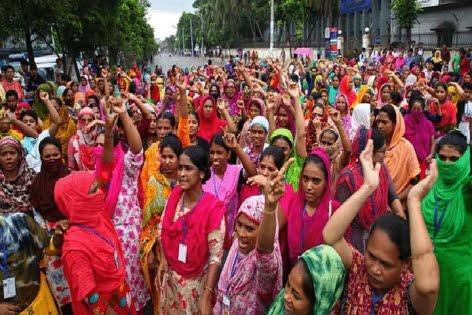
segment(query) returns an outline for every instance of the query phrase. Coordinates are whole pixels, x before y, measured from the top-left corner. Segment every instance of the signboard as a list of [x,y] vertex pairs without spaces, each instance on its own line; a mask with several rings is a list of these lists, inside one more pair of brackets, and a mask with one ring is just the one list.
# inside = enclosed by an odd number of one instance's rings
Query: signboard
[[[344,15],[366,10],[370,10],[372,6],[372,0],[341,0],[340,5],[340,13]],[[433,1],[439,1],[437,0],[430,0]]]
[[419,5],[422,7],[429,7],[438,6],[439,4],[439,0],[417,0]]

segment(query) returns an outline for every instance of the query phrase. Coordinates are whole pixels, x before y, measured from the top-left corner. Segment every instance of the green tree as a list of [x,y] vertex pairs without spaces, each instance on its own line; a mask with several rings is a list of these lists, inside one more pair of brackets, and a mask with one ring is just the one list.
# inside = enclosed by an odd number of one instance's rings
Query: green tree
[[411,31],[416,21],[419,12],[421,12],[422,8],[419,3],[415,0],[393,0],[391,7],[397,20],[398,24],[400,28],[399,33],[399,40],[401,40],[401,29],[406,29],[407,35],[407,42],[411,42]]

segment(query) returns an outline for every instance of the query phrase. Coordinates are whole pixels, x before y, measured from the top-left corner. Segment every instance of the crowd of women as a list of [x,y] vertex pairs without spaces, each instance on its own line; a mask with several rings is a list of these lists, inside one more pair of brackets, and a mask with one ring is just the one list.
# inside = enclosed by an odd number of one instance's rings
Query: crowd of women
[[219,67],[211,64],[186,70],[175,66],[164,75],[105,67],[97,74],[83,75],[78,82],[41,83],[31,107],[2,103],[0,122],[0,230],[2,246],[0,256],[0,314],[381,314],[472,314],[472,200],[470,138],[472,119],[472,73],[437,72],[427,77],[431,62],[399,66],[398,57],[373,60],[367,66],[344,60],[291,60],[286,64],[271,58]]

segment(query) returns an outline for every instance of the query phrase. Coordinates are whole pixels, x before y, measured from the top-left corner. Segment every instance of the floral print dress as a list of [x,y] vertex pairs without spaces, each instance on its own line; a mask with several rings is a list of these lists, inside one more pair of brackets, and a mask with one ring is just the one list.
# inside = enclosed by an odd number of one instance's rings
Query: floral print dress
[[132,296],[136,303],[136,309],[141,310],[150,298],[141,269],[139,251],[139,240],[141,231],[142,219],[142,213],[138,201],[138,182],[140,169],[143,163],[143,151],[136,155],[129,151],[124,155],[124,171],[122,183],[113,220],[114,225],[123,250],[126,266],[126,280],[131,290]]
[[[223,246],[225,234],[225,219],[223,218],[219,227],[208,234],[209,258],[208,263],[199,275],[191,279],[186,279],[180,275],[169,266],[167,271],[164,275],[163,282],[161,289],[160,304],[160,315],[186,314],[196,315],[199,314],[198,306],[200,297],[202,296],[206,279],[209,264],[214,264],[221,265],[223,256]],[[175,211],[174,222],[183,215],[181,211]],[[159,242],[162,229],[162,222],[159,226]],[[191,209],[186,208],[184,213],[188,213]],[[181,208],[181,200],[177,207]],[[162,216],[164,217],[165,210]]]

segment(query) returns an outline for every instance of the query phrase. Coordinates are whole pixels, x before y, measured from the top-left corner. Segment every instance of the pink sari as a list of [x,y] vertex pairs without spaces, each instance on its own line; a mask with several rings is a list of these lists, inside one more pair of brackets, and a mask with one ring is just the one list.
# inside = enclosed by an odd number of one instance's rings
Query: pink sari
[[242,165],[236,165],[228,164],[224,175],[222,179],[214,174],[213,169],[211,175],[211,176],[203,186],[203,191],[210,193],[222,201],[226,209],[226,218],[228,235],[231,237],[234,230],[234,221],[235,215],[238,209],[238,183],[240,174],[242,169]]
[[291,194],[280,200],[281,209],[287,221],[286,234],[288,248],[282,248],[283,257],[288,255],[289,269],[297,262],[298,257],[307,250],[313,247],[324,243],[322,231],[332,213],[341,205],[331,197],[331,185],[332,181],[329,157],[324,149],[318,147],[311,152],[310,155],[316,155],[321,158],[327,171],[326,188],[314,215],[311,217],[306,213],[305,208],[306,203],[302,183],[300,178],[300,188],[298,192]]

